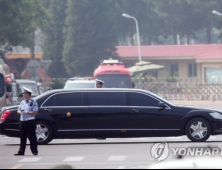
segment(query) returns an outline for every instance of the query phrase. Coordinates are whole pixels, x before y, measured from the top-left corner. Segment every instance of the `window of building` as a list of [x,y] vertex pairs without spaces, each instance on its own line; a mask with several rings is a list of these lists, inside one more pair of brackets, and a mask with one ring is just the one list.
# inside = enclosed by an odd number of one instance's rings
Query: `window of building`
[[188,67],[188,76],[192,78],[193,77],[197,77],[197,64],[195,63],[191,63],[193,64],[189,64]]
[[173,77],[178,77],[179,73],[178,64],[171,64],[170,67],[170,76]]
[[207,84],[222,84],[222,69],[220,68],[205,68],[205,79],[207,80],[205,80]]

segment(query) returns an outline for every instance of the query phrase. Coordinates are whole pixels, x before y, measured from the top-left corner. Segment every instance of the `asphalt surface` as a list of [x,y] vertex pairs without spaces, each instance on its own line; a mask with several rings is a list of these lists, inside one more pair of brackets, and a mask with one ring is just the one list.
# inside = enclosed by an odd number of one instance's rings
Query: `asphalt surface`
[[[19,139],[13,138],[9,138],[4,136],[0,136],[0,169],[52,169],[57,166],[64,165],[68,165],[75,169],[148,169],[151,165],[155,164],[150,154],[152,146],[157,143],[163,142],[167,142],[171,148],[182,147],[217,147],[222,148],[222,136],[214,136],[210,138],[207,142],[203,143],[193,143],[189,141],[187,137],[155,138],[147,138],[125,139],[90,140],[56,140],[52,141],[49,145],[43,146],[39,146],[39,156],[33,157],[28,145],[26,155],[21,157],[14,157],[14,154],[18,151],[19,147]],[[221,110],[222,106],[220,103],[212,105],[211,102],[207,104],[202,104],[206,107]],[[171,154],[166,161],[176,159],[172,154]]]

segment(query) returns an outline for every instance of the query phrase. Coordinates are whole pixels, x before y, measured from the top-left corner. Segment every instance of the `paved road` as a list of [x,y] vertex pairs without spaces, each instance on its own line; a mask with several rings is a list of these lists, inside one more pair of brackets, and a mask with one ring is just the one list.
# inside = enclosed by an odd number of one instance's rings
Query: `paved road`
[[[74,168],[83,169],[90,169],[88,168],[97,169],[146,169],[154,163],[150,155],[150,151],[152,146],[156,143],[165,141],[169,143],[170,147],[205,147],[209,146],[216,147],[222,147],[222,136],[211,137],[208,142],[204,143],[191,143],[186,137],[170,138],[152,138],[130,139],[109,139],[104,141],[92,140],[55,140],[50,144],[46,146],[39,146],[39,150],[40,154],[38,157],[33,157],[28,147],[27,149],[26,156],[22,157],[14,157],[13,154],[17,151],[18,147],[19,140],[14,138],[9,138],[2,136],[0,138],[0,169],[7,169],[11,168],[18,169],[20,168],[25,169],[50,169],[56,166],[61,165],[70,165]],[[167,159],[175,159],[172,155]]]
[[[61,165],[69,165],[74,168],[83,169],[143,169],[147,169],[150,165],[154,164],[150,154],[151,147],[155,144],[161,142],[168,142],[170,147],[205,147],[209,146],[214,147],[218,147],[222,148],[222,136],[211,137],[208,142],[204,143],[191,143],[186,137],[166,138],[149,138],[127,139],[118,139],[96,140],[55,140],[50,144],[46,146],[39,146],[39,156],[35,157],[32,156],[28,147],[27,149],[26,156],[20,157],[14,157],[13,155],[18,151],[19,145],[19,139],[13,138],[9,138],[4,136],[0,136],[0,169],[11,169],[9,168],[18,169],[20,168],[25,169],[51,169],[56,166]],[[211,108],[219,109],[222,108],[220,104],[213,106],[209,104]],[[168,160],[175,159],[171,154]]]

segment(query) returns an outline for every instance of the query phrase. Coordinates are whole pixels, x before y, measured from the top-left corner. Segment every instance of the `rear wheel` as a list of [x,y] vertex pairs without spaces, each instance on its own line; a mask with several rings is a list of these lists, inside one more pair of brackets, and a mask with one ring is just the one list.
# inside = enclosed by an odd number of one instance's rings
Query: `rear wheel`
[[202,118],[196,118],[192,120],[187,124],[186,131],[187,137],[193,142],[204,142],[208,140],[211,135],[211,127],[209,123],[209,122]]
[[52,129],[48,123],[42,121],[38,121],[36,124],[36,134],[38,145],[46,145],[50,143],[53,139],[53,134]]

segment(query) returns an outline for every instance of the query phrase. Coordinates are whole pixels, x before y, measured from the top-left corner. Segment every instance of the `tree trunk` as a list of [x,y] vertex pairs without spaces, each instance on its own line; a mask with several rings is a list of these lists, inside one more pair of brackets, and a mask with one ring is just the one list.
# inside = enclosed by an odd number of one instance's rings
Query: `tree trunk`
[[130,42],[131,46],[134,46],[135,45],[134,40],[134,34],[131,32],[129,36],[130,36]]
[[31,59],[35,59],[35,28],[31,34],[32,39],[33,41],[30,48],[31,55]]
[[187,34],[187,45],[191,44],[190,43],[190,36],[191,35]]
[[177,34],[174,33],[173,35],[174,45],[177,45]]
[[209,20],[207,24],[206,33],[207,44],[211,44],[212,38],[211,31],[212,33],[212,24],[210,20]]
[[152,40],[151,35],[148,31],[147,36],[147,43],[148,45],[152,45]]

